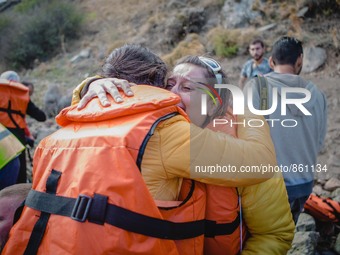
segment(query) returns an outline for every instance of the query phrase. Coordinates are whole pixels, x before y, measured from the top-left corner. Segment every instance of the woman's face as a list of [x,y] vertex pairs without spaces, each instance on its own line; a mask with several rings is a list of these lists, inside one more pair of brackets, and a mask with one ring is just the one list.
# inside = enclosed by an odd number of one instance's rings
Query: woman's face
[[[182,108],[188,115],[192,123],[198,126],[202,127],[207,117],[207,115],[202,115],[201,112],[202,101],[201,96],[203,94],[207,94],[202,90],[207,90],[207,86],[202,84],[209,84],[206,77],[207,73],[206,69],[202,68],[202,67],[187,63],[183,63],[175,66],[172,73],[168,79],[166,89],[170,90],[181,97],[181,102],[178,106]],[[209,109],[212,101],[208,96],[208,114],[209,116]]]

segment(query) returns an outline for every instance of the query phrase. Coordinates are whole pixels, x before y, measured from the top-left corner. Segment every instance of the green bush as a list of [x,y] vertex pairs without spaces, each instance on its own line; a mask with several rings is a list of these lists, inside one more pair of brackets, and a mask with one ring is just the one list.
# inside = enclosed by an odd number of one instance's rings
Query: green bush
[[14,26],[15,33],[11,33],[11,38],[7,40],[7,50],[3,54],[8,65],[14,68],[31,68],[36,60],[45,61],[61,51],[63,44],[67,41],[78,37],[80,33],[83,20],[81,13],[72,2],[56,0],[50,1],[28,0],[18,5],[15,9],[16,23],[13,19],[12,27]]
[[216,55],[222,57],[232,57],[236,55],[237,55],[238,50],[238,46],[232,42],[228,41],[228,38],[220,36],[218,37],[216,37],[215,41],[214,50]]
[[240,35],[231,30],[228,30],[220,28],[215,28],[209,32],[209,41],[215,54],[220,57],[226,57],[228,58],[237,55],[238,49],[238,38]]
[[39,5],[44,3],[45,0],[22,0],[20,4],[15,6],[15,11],[22,13],[24,13],[28,11],[33,9],[34,7],[39,6]]

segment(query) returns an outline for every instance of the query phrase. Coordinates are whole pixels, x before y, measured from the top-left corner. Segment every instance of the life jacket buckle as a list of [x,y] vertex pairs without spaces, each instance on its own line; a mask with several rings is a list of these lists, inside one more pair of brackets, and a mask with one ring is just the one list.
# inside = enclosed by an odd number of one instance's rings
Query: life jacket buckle
[[92,198],[89,196],[82,194],[80,194],[76,200],[75,204],[72,211],[71,216],[72,219],[81,222],[85,222],[86,219],[88,215],[92,201]]

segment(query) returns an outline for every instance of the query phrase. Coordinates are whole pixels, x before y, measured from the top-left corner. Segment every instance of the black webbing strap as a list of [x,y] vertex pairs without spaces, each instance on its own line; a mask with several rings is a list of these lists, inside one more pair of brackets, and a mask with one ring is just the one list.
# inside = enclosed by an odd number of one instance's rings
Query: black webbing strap
[[37,191],[31,189],[26,200],[26,206],[49,214],[54,214],[69,217],[76,221],[83,222],[88,221],[98,224],[102,224],[106,223],[119,228],[132,232],[148,236],[162,239],[179,240],[196,237],[204,234],[204,220],[192,221],[191,222],[177,223],[148,216],[128,210],[119,206],[107,203],[107,197],[97,194],[95,194],[93,198],[85,195],[79,195],[78,198],[74,198],[64,197]]
[[16,128],[20,128],[20,127],[14,119],[12,115],[13,114],[17,114],[23,118],[25,118],[25,113],[24,115],[21,111],[15,110],[14,111],[11,107],[11,102],[9,99],[8,103],[8,107],[6,108],[0,108],[0,111],[5,112],[7,113],[10,119],[16,127]]
[[340,219],[340,214],[337,210],[332,204],[332,203],[329,202],[325,199],[323,199],[323,203],[324,202],[330,207],[333,209],[333,213],[337,220],[339,221]]
[[141,172],[141,164],[142,160],[145,150],[147,144],[154,132],[157,126],[160,122],[175,116],[179,114],[178,112],[174,112],[163,116],[157,120],[155,122],[151,127],[148,133],[144,139],[139,149],[139,151],[136,162],[137,166]]
[[[42,211],[40,216],[33,229],[27,246],[25,250],[24,255],[33,255],[37,253],[39,247],[44,235],[50,215],[50,213]],[[61,172],[52,169],[51,173],[48,178],[46,184],[46,194],[55,195],[59,179],[61,175]],[[27,205],[27,200],[29,196],[26,199],[25,205]]]
[[14,225],[19,219],[22,213],[23,209],[25,205],[25,199],[15,211],[13,220],[13,224],[11,225]]
[[206,220],[205,233],[205,237],[213,237],[223,235],[229,235],[231,234],[236,230],[239,225],[240,219],[240,215],[238,212],[238,215],[233,222],[229,223],[216,223],[216,221],[208,220]]

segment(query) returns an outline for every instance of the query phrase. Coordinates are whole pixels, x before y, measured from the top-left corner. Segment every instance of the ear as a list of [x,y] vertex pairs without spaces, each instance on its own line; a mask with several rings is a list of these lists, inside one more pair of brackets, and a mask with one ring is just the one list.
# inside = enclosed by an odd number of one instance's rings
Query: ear
[[303,54],[301,54],[297,59],[295,65],[295,70],[300,70],[302,68],[303,62]]
[[268,61],[269,61],[270,68],[274,70],[275,64],[273,59],[272,56],[270,56]]
[[[207,115],[210,117],[214,116],[215,112],[216,112],[219,105],[219,102],[216,103],[218,104],[214,104],[213,100],[211,98],[209,101],[208,99],[208,104]],[[219,101],[217,100],[219,99],[215,98],[216,101]]]

